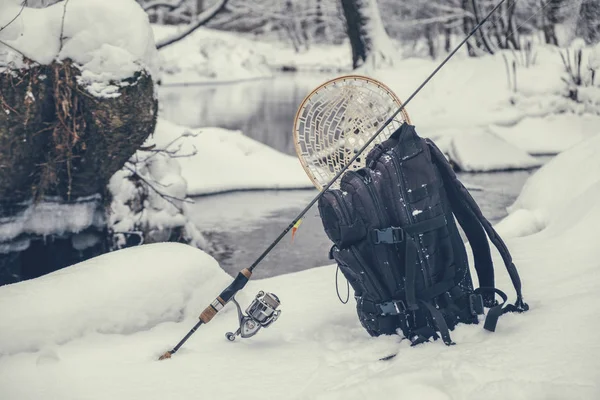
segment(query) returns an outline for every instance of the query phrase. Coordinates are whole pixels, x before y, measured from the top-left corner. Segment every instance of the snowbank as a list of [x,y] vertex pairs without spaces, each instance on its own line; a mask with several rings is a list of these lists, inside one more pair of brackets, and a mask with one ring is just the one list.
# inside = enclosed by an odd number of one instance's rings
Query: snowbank
[[[19,17],[0,33],[0,39],[28,58],[41,64],[49,64],[56,60],[71,59],[80,66],[81,72],[80,83],[84,84],[92,94],[101,95],[111,83],[120,81],[143,69],[150,73],[156,72],[157,65],[156,60],[157,54],[147,14],[134,0],[71,0],[40,9],[36,9],[25,7]],[[0,67],[12,62],[11,68],[19,68],[23,66],[22,61],[11,48],[0,44]],[[12,2],[3,2],[0,6],[0,27],[18,14],[21,8],[20,4]]]
[[[599,327],[596,316],[600,309],[598,261],[600,253],[594,233],[600,214],[600,191],[597,186],[575,197],[553,217],[553,222],[570,221],[568,230],[562,229],[507,241],[524,281],[524,293],[532,309],[524,315],[508,314],[502,317],[495,333],[486,332],[479,326],[459,325],[452,334],[458,345],[448,347],[439,341],[414,348],[394,337],[370,338],[359,325],[352,302],[344,306],[337,300],[334,287],[335,268],[330,266],[248,283],[240,299],[244,307],[259,289],[275,292],[282,301],[280,320],[251,339],[228,343],[223,334],[236,328],[236,316],[231,304],[209,324],[201,327],[170,361],[157,362],[156,358],[175,344],[197,322],[197,314],[230,281],[216,270],[214,261],[180,245],[162,244],[121,251],[33,281],[0,288],[2,313],[1,346],[20,350],[39,348],[30,344],[45,343],[38,332],[46,325],[59,331],[61,344],[46,345],[41,351],[0,356],[0,386],[6,398],[117,399],[144,398],[150,400],[168,397],[189,398],[196,396],[200,384],[204,398],[238,399],[263,399],[267,380],[270,398],[301,399],[349,399],[411,397],[433,399],[509,399],[590,399],[598,397],[600,343],[594,338]],[[164,323],[146,331],[139,331],[162,320],[176,320],[185,306],[184,319],[177,323]],[[500,267],[498,275],[498,287],[509,290],[509,279]],[[385,363],[376,359],[398,350],[398,357]],[[67,295],[83,298],[86,302],[60,300]],[[142,275],[144,267],[149,269],[147,276]],[[575,167],[572,160],[564,166]]]
[[[449,130],[471,131],[475,128],[486,130],[490,126],[514,127],[521,121],[529,117],[544,117],[558,113],[568,113],[581,114],[586,111],[586,106],[572,101],[566,98],[566,85],[561,79],[564,69],[560,56],[555,47],[537,45],[535,49],[537,56],[537,63],[528,68],[518,65],[517,70],[517,93],[513,93],[512,89],[508,84],[505,63],[500,53],[493,56],[470,58],[460,52],[423,88],[407,107],[410,117],[424,135],[433,137],[440,136]],[[411,58],[402,61],[392,69],[372,70],[369,74],[387,84],[401,99],[406,99],[426,78],[438,66],[439,60]],[[550,140],[540,133],[527,141],[527,149],[543,151],[554,138],[550,132]],[[513,56],[509,52],[505,54],[511,61]],[[573,116],[572,123],[580,116]],[[590,53],[590,49],[585,49],[585,54]],[[590,91],[599,91],[596,86]],[[523,124],[523,128],[531,128]]]
[[600,135],[596,135],[569,150],[558,155],[545,165],[528,180],[516,201],[509,209],[509,216],[497,225],[501,233],[513,236],[519,236],[540,230],[546,227],[554,220],[562,215],[568,216],[577,211],[572,201],[581,196],[600,182],[600,159],[598,155],[600,148]]
[[[275,292],[282,301],[280,319],[251,339],[228,342],[223,334],[236,328],[237,320],[233,305],[229,305],[209,324],[201,327],[170,361],[157,362],[155,358],[173,346],[197,322],[197,315],[230,280],[210,257],[181,245],[161,244],[119,251],[32,281],[0,287],[0,345],[4,354],[0,359],[0,387],[5,398],[116,399],[144,398],[150,400],[168,397],[189,398],[196,396],[200,378],[204,398],[264,399],[266,380],[271,398],[310,399],[349,399],[411,397],[433,399],[567,399],[592,399],[600,396],[600,345],[596,339],[600,306],[597,222],[600,218],[600,178],[596,154],[600,149],[599,135],[558,156],[531,178],[517,204],[537,210],[553,210],[545,215],[545,228],[537,233],[506,240],[521,274],[525,297],[532,309],[527,313],[503,315],[494,334],[477,326],[459,325],[452,334],[457,345],[448,347],[439,341],[413,348],[396,337],[370,338],[359,325],[353,304],[340,305],[335,293],[335,267],[329,266],[252,282],[238,296],[244,308],[259,289]],[[509,279],[496,253],[497,285],[514,298]],[[376,359],[398,350],[398,357],[384,363]],[[511,216],[525,209],[514,207]]]
[[522,150],[510,144],[493,134],[485,132],[480,133],[463,133],[452,136],[450,140],[442,141],[445,151],[453,162],[457,164],[461,171],[472,172],[484,172],[504,170],[523,169],[527,169],[540,166],[542,163]]
[[[228,281],[228,277],[211,257],[193,247],[180,244],[169,243],[157,245],[146,245],[107,254],[35,279],[2,287],[0,291],[0,355],[36,351],[94,333],[113,334],[128,334],[149,329],[162,322],[181,320],[186,306],[199,290],[222,286]],[[211,301],[205,296],[204,301]]]
[[[543,218],[544,228],[539,232],[516,238],[505,235],[523,282],[524,295],[531,308],[528,313],[504,315],[493,335],[478,326],[459,325],[452,334],[457,345],[448,347],[439,341],[414,348],[395,337],[370,338],[359,325],[353,304],[341,305],[335,296],[335,267],[329,266],[251,282],[238,297],[244,307],[259,289],[275,292],[282,301],[280,319],[251,339],[228,342],[223,333],[236,329],[236,315],[231,304],[209,324],[201,327],[170,361],[156,362],[156,358],[175,344],[197,322],[197,315],[230,281],[212,259],[197,250],[171,244],[144,246],[103,256],[35,280],[0,287],[0,345],[4,354],[0,359],[0,387],[5,398],[117,399],[144,398],[150,400],[168,397],[189,398],[197,395],[200,377],[205,398],[234,398],[263,399],[267,380],[270,398],[349,399],[408,397],[434,399],[508,399],[592,399],[600,396],[600,345],[595,337],[600,325],[596,317],[600,310],[600,250],[595,233],[600,215],[600,178],[597,154],[600,149],[600,136],[596,136],[556,157],[530,179],[509,218],[523,211]],[[496,253],[497,284],[514,298],[509,279]],[[398,357],[383,363],[377,358],[399,351]],[[530,228],[526,220],[512,220],[513,226]],[[235,378],[223,383],[226,376]]]
[[[224,82],[271,77],[271,71],[266,61],[262,51],[258,50],[256,42],[242,37],[237,34],[203,28],[199,28],[188,36],[180,41],[166,47],[159,52],[160,65],[162,72],[160,81],[164,84],[190,84],[206,82]],[[152,28],[157,39],[160,40],[172,35],[184,27],[158,25],[154,24]]]
[[188,155],[192,156],[178,158],[182,171],[182,175],[187,182],[187,194],[193,196],[237,190],[260,189],[285,189],[312,188],[312,184],[302,168],[297,158],[283,154],[245,136],[240,131],[231,131],[219,128],[206,128],[190,130],[159,118],[155,135],[145,145],[157,144],[158,148],[163,148],[171,142],[187,132],[186,136],[180,140],[175,148],[178,156]]
[[593,135],[600,134],[600,116],[588,114],[583,115],[569,114],[561,114],[557,115],[552,115],[541,118],[525,118],[516,125],[511,127],[491,126],[490,129],[503,139],[515,146],[531,154],[555,154],[565,150],[590,137]]
[[8,242],[22,235],[38,235],[42,236],[53,235],[60,236],[67,232],[77,233],[91,226],[103,227],[104,216],[101,209],[99,196],[90,196],[92,197],[78,199],[70,203],[54,202],[49,199],[36,203],[27,202],[21,205],[21,210],[9,216],[0,217],[0,253],[11,251],[11,246],[1,242]]

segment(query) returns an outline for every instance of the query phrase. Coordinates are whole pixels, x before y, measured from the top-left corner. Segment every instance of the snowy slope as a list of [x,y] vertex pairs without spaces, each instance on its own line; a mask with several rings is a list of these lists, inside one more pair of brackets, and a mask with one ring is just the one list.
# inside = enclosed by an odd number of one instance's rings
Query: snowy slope
[[565,114],[559,114],[541,118],[529,117],[525,118],[516,125],[511,127],[491,126],[492,131],[505,140],[517,147],[531,154],[554,154],[565,150],[594,135],[600,133],[600,116],[588,114],[581,115]]
[[[452,333],[457,346],[447,347],[438,342],[412,348],[395,337],[370,338],[357,323],[352,302],[344,307],[337,300],[334,287],[335,268],[331,266],[250,282],[240,297],[244,306],[259,289],[275,292],[281,298],[283,314],[275,324],[252,339],[228,343],[223,334],[236,328],[235,313],[230,305],[207,326],[203,326],[171,360],[159,362],[154,359],[170,348],[194,325],[198,314],[229,280],[203,252],[174,244],[160,244],[117,252],[32,281],[1,287],[0,393],[7,399],[49,398],[72,399],[190,398],[311,399],[419,398],[428,399],[593,399],[600,398],[600,345],[596,339],[600,306],[600,251],[595,233],[600,215],[600,177],[595,156],[600,149],[599,136],[560,155],[533,176],[512,211],[513,215],[521,209],[545,210],[543,230],[521,237],[510,237],[507,241],[522,277],[525,297],[532,309],[527,314],[502,316],[496,333],[485,332],[481,326],[460,326]],[[498,286],[514,297],[508,278],[496,256]],[[399,348],[397,358],[384,363],[375,360]],[[573,182],[584,171],[588,172],[583,182]],[[147,276],[138,272],[147,268]]]
[[232,190],[263,189],[313,188],[313,186],[296,157],[289,156],[245,136],[240,132],[217,128],[188,129],[159,118],[155,134],[145,145],[157,144],[160,149],[188,131],[188,135],[168,149],[177,151],[178,155],[193,155],[189,157],[177,158],[182,170],[182,175],[187,182],[187,194],[191,196],[223,192]]
[[[271,76],[271,71],[265,60],[264,51],[257,50],[257,44],[251,40],[243,38],[236,34],[204,28],[200,28],[184,39],[160,50],[159,55],[159,61],[161,69],[161,80],[163,84],[190,84],[206,82],[228,82],[248,79],[267,78]],[[159,25],[153,24],[152,28],[158,41],[175,34],[184,27]]]
[[450,137],[450,144],[446,144],[446,152],[451,160],[457,164],[461,171],[474,172],[486,172],[491,171],[534,168],[541,165],[541,162],[532,157],[524,151],[507,142],[501,138],[491,133],[485,132],[480,133],[463,133]]

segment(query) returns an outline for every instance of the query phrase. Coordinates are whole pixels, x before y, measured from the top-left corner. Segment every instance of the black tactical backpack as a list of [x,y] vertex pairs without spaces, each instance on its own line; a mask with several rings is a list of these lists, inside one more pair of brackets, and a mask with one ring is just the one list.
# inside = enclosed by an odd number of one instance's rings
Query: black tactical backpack
[[[368,155],[365,168],[347,171],[341,178],[340,190],[327,190],[319,201],[319,211],[327,235],[335,243],[329,253],[354,289],[359,319],[370,335],[401,333],[415,345],[441,336],[446,345],[453,344],[449,332],[459,323],[478,323],[477,315],[484,313],[484,307],[490,307],[483,328],[494,332],[499,315],[511,311],[523,312],[529,308],[522,298],[520,278],[507,248],[456,175],[442,153],[431,140],[419,138],[413,126],[405,123],[387,140],[373,148]],[[494,271],[486,233],[501,254],[517,294],[516,304],[504,306],[508,297],[494,286]],[[461,225],[472,247],[480,288],[474,289],[469,269],[466,250],[457,228],[454,216]],[[495,299],[495,293],[503,299],[500,305]]]

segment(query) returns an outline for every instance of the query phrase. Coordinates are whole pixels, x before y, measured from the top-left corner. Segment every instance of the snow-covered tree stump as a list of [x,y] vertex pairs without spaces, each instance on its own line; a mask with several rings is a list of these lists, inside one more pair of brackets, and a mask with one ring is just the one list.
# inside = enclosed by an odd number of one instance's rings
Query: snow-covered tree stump
[[154,130],[156,122],[157,105],[152,78],[143,71],[136,72],[133,76],[115,84],[115,91],[111,97],[96,97],[88,93],[78,81],[82,74],[74,62],[67,60],[60,63],[55,62],[47,66],[34,64],[18,69],[5,69],[0,75],[0,167],[3,177],[0,181],[0,199],[6,202],[19,202],[33,197],[38,200],[51,196],[69,200],[103,192],[111,176],[122,167]]
[[107,231],[105,207],[110,199],[107,188],[110,179],[140,147],[156,128],[157,98],[152,74],[156,69],[157,53],[153,35],[146,13],[134,0],[72,0],[33,10],[18,0],[4,0],[0,5],[0,284],[37,276],[78,262],[106,251]]

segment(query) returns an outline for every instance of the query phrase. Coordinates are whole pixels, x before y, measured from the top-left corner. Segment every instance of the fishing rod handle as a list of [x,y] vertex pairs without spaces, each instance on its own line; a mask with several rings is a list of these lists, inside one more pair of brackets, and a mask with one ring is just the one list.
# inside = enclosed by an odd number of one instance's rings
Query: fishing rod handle
[[239,290],[243,289],[251,277],[252,273],[248,268],[241,270],[231,284],[221,292],[221,294],[208,306],[202,312],[199,318],[205,324],[211,321],[214,316],[228,303]]

